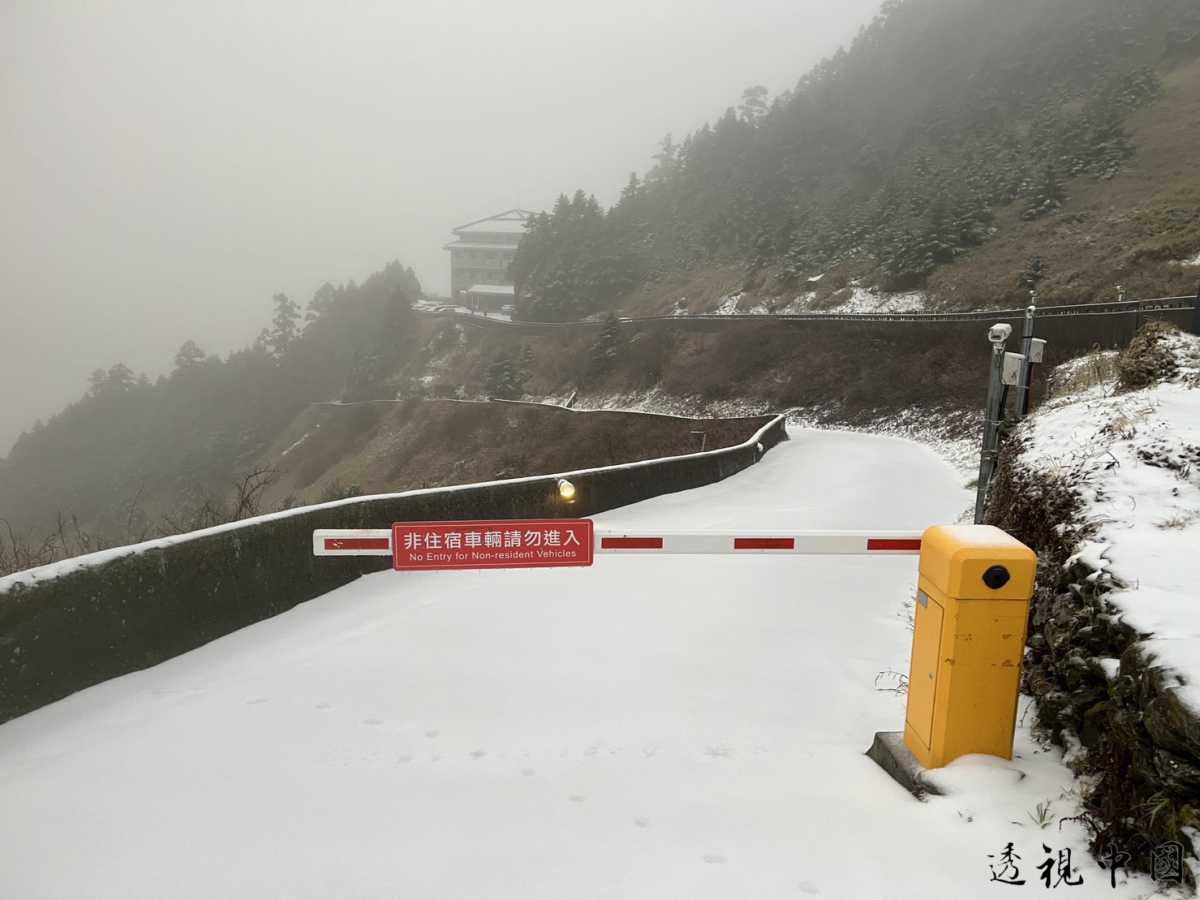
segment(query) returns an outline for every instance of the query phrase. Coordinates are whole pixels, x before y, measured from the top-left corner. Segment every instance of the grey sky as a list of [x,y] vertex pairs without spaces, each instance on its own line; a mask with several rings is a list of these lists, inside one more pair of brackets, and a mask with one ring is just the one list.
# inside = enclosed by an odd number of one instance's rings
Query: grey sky
[[454,225],[512,206],[543,209],[560,193],[583,187],[610,204],[632,170],[643,171],[663,134],[683,135],[736,103],[744,86],[762,82],[775,95],[847,40],[874,14],[880,0],[514,0],[411,2],[86,2],[7,0],[0,5],[0,379],[0,455],[23,428],[82,394],[89,371],[120,361],[153,376],[168,369],[175,350],[188,337],[221,354],[248,343],[269,318],[270,296],[282,289],[303,306],[323,281],[360,280],[394,257],[415,268],[427,290],[446,291],[449,266],[441,247]]

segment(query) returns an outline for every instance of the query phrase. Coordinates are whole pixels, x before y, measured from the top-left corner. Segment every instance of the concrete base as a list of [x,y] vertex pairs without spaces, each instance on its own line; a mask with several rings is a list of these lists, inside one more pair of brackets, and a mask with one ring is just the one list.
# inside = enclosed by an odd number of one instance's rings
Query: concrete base
[[918,799],[923,799],[928,794],[940,795],[942,793],[936,786],[921,778],[925,771],[911,751],[904,743],[903,732],[877,732],[870,747],[865,754],[883,768],[890,776]]

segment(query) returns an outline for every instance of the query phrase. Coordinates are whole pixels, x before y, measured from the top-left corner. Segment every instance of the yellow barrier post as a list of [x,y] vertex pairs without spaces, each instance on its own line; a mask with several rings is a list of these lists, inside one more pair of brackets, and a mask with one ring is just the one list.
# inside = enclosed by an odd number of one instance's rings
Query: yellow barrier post
[[916,794],[931,788],[919,778],[920,770],[943,766],[962,755],[977,753],[1011,759],[1028,610],[1036,576],[1037,554],[1000,529],[983,525],[934,526],[923,533],[904,732],[880,733],[868,754]]

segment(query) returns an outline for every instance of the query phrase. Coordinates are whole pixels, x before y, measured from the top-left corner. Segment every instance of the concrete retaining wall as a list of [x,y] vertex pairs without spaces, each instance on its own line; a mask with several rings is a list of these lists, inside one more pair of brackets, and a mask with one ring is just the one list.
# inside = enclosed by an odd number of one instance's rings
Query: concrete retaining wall
[[390,567],[390,559],[379,557],[313,557],[311,533],[318,528],[384,528],[397,521],[583,517],[656,496],[715,483],[750,466],[786,436],[783,416],[751,420],[762,427],[746,442],[735,447],[684,456],[564,474],[578,487],[577,502],[567,507],[557,496],[557,475],[360,498],[294,510],[67,561],[0,579],[0,723],[86,687],[157,663],[325,593],[368,573]]

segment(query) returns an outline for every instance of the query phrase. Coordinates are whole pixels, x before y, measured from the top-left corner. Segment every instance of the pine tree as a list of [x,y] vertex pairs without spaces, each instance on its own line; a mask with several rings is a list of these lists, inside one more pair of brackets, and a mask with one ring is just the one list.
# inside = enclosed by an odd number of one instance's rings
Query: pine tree
[[1034,256],[1030,260],[1025,269],[1018,277],[1018,285],[1026,291],[1036,291],[1045,276],[1045,268],[1041,256]]
[[174,359],[175,370],[180,371],[192,368],[202,363],[206,355],[195,342],[189,339],[181,346]]
[[768,93],[767,88],[761,85],[755,85],[746,88],[743,92],[741,102],[737,108],[742,121],[754,126],[768,113],[768,105],[767,101]]
[[271,330],[268,334],[265,342],[274,357],[280,358],[295,339],[298,332],[297,323],[301,317],[299,307],[283,293],[277,293],[272,298],[275,310]]
[[330,282],[325,282],[314,294],[307,307],[306,321],[312,321],[317,319],[332,307],[337,297],[337,290]]
[[590,359],[593,372],[600,375],[607,374],[614,366],[619,356],[623,342],[622,330],[619,319],[615,315],[610,313],[605,319],[602,330],[590,350]]
[[500,399],[516,399],[521,396],[526,375],[522,373],[512,356],[505,354],[494,361],[486,370],[484,378],[485,388],[489,396]]
[[1063,203],[1066,199],[1066,195],[1059,181],[1054,165],[1048,165],[1044,170],[1042,178],[1032,193],[1022,217],[1028,221],[1056,212],[1062,208]]

